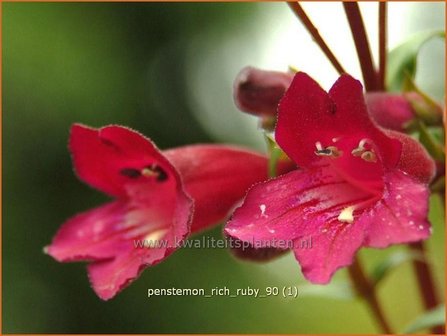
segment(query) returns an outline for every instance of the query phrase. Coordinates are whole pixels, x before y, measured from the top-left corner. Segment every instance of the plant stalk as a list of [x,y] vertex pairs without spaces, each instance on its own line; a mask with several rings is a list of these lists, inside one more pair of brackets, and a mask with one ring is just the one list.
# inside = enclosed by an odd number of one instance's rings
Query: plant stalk
[[359,6],[357,2],[343,2],[344,9],[348,20],[355,45],[362,72],[364,82],[366,91],[375,91],[379,90],[378,79],[378,75],[374,67],[372,56],[366,32]]
[[[420,293],[426,310],[430,310],[438,306],[439,302],[433,277],[426,254],[425,246],[422,241],[409,244],[410,249],[416,252],[421,257],[416,260],[413,260],[413,268],[415,272],[418,282]],[[445,334],[445,328],[442,326],[437,326],[430,329],[433,334]]]
[[384,0],[383,2],[379,2],[379,75],[378,73],[379,89],[384,92],[386,88],[385,82],[387,57],[387,4]]
[[380,327],[382,332],[386,334],[393,334],[393,332],[381,306],[376,293],[374,285],[366,275],[360,262],[356,256],[354,261],[350,267],[348,268],[348,272],[352,282],[357,292],[365,301],[368,305],[373,315],[378,323]]
[[311,21],[301,6],[298,2],[288,2],[288,4],[292,10],[302,23],[311,35],[314,40],[318,45],[323,52],[340,75],[346,72],[320,34],[318,30]]

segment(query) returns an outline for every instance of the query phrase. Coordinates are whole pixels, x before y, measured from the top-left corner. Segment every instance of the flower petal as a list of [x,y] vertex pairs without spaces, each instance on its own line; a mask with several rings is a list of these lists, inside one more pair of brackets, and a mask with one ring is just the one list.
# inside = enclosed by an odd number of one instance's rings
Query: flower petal
[[194,200],[194,216],[191,229],[193,233],[215,224],[224,219],[232,208],[243,198],[249,188],[254,184],[267,179],[268,162],[266,157],[254,152],[235,147],[220,145],[192,145],[164,151],[164,154],[180,173],[186,191]]
[[401,152],[401,146],[400,142],[390,138],[383,133],[371,119],[368,113],[364,99],[362,86],[359,81],[348,75],[342,75],[334,84],[328,93],[336,107],[336,113],[338,116],[338,127],[343,127],[347,134],[354,133],[359,133],[362,137],[371,139],[382,160],[385,167],[392,168],[398,163]]
[[[327,94],[315,81],[306,74],[299,72],[295,76],[288,90],[280,102],[278,120],[275,136],[279,145],[300,167],[307,168],[320,164],[324,158],[315,154],[316,148],[319,144],[324,148],[331,146],[337,146],[337,140],[347,141],[350,145],[355,144],[353,148],[344,151],[344,156],[351,156],[351,151],[364,139],[371,141],[379,152],[377,155],[386,167],[392,168],[397,164],[400,153],[400,143],[387,137],[370,119],[365,106],[361,83],[347,75],[342,75]],[[358,169],[354,169],[350,173]]]
[[323,136],[327,137],[330,142],[333,136],[324,133],[332,126],[332,122],[333,116],[330,112],[333,105],[326,92],[309,76],[302,72],[298,72],[295,76],[289,88],[279,103],[279,111],[278,120],[275,132],[275,138],[280,147],[285,151],[288,156],[302,167],[308,167],[312,166],[316,158],[314,153],[315,149],[315,143],[318,141],[324,141]]
[[421,183],[427,184],[431,182],[436,172],[436,166],[434,161],[423,146],[417,141],[408,135],[398,132],[390,130],[385,130],[386,134],[390,137],[399,140],[402,145],[402,153],[397,168],[402,171],[408,174]]
[[177,204],[170,226],[159,226],[153,229],[147,235],[147,231],[139,220],[153,224],[157,222],[150,214],[140,213],[134,214],[132,219],[138,223],[122,234],[122,238],[125,238],[126,248],[116,254],[114,258],[96,261],[87,266],[90,281],[94,290],[101,299],[107,300],[113,297],[138,277],[146,267],[155,265],[163,260],[173,253],[179,245],[186,237],[189,231],[189,226],[192,211],[189,198],[185,198],[182,202],[181,198]]
[[302,272],[306,279],[317,284],[325,284],[329,282],[336,271],[341,268],[350,265],[357,250],[361,247],[365,236],[366,222],[356,221],[351,224],[337,225],[332,226],[324,232],[321,231],[310,237],[312,243],[310,248],[301,246],[295,243],[294,253],[296,258],[300,263]]
[[116,294],[127,286],[131,282],[140,275],[143,270],[148,266],[146,262],[148,254],[151,256],[151,259],[158,260],[162,259],[164,255],[164,251],[160,249],[147,249],[144,256],[141,250],[130,251],[129,253],[121,255],[113,260],[106,260],[92,263],[87,267],[90,282],[95,292],[101,299],[106,300],[113,298]]
[[50,245],[45,248],[46,253],[47,253],[57,260],[62,262],[104,259],[111,258],[123,251],[128,251],[130,248],[130,243],[122,238],[125,227],[123,223],[129,208],[128,203],[116,201],[102,206],[75,216],[62,225]]
[[249,191],[242,206],[237,209],[225,229],[226,234],[244,241],[247,241],[258,247],[260,242],[265,242],[268,246],[284,248],[284,241],[288,242],[308,236],[317,236],[333,229],[351,225],[357,218],[363,209],[376,201],[376,196],[367,193],[353,186],[337,176],[331,169],[319,168],[312,171],[294,171],[267,182],[256,185]]
[[431,230],[430,225],[427,219],[429,192],[427,185],[420,183],[402,172],[398,171],[394,171],[385,175],[385,183],[386,189],[383,199],[371,210],[363,214],[359,221],[370,223],[365,244],[367,246],[379,248],[383,248],[393,244],[404,243],[422,240],[430,236]]
[[[75,169],[81,179],[90,185],[108,194],[119,197],[127,197],[126,185],[143,183],[149,186],[161,185],[173,180],[180,184],[175,170],[163,156],[151,141],[135,131],[119,126],[107,126],[100,129],[95,129],[79,124],[74,124],[71,129],[69,145]],[[149,176],[152,171],[153,177]]]

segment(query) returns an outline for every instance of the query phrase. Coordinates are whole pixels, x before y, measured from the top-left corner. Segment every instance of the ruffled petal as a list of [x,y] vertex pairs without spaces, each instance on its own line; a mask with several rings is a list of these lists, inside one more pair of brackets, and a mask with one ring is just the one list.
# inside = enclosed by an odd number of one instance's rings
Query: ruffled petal
[[336,271],[341,268],[350,265],[357,250],[362,246],[367,228],[367,223],[360,221],[356,221],[351,224],[344,224],[332,225],[325,231],[317,232],[307,239],[311,239],[311,244],[303,245],[299,243],[295,243],[294,252],[296,258],[301,266],[304,277],[313,283],[318,284],[325,284],[329,282]]
[[137,184],[147,186],[147,192],[156,189],[158,190],[160,185],[175,183],[179,184],[179,178],[175,170],[163,156],[152,142],[137,132],[121,126],[109,126],[99,129],[95,129],[79,124],[74,124],[71,129],[69,144],[75,170],[81,179],[90,185],[108,194],[118,197],[128,197],[127,186]]
[[365,242],[366,246],[378,248],[383,248],[393,244],[412,242],[422,240],[428,238],[431,232],[431,228],[427,218],[428,214],[428,207],[429,191],[426,184],[420,183],[411,177],[404,173],[399,171],[394,171],[385,175],[385,192],[383,197],[374,208],[363,214],[359,221],[361,222],[370,223]]
[[154,260],[161,260],[164,256],[164,250],[160,249],[146,249],[146,251],[136,250],[123,254],[112,260],[106,260],[92,263],[87,267],[89,279],[93,289],[101,299],[106,300],[113,298],[117,293],[123,289],[141,274],[142,271],[149,265],[147,261],[148,257]]
[[[189,232],[189,226],[192,212],[191,205],[189,198],[176,200],[178,201],[173,214],[173,218],[169,218],[169,225],[153,227],[155,224],[159,223],[156,216],[152,215],[146,211],[131,213],[131,221],[127,224],[131,227],[120,234],[125,241],[127,249],[117,251],[114,258],[107,259],[93,262],[87,267],[90,281],[93,288],[99,297],[105,301],[113,297],[138,277],[143,270],[148,266],[152,266],[164,260],[176,250],[187,236]],[[166,218],[161,217],[160,220],[166,220]],[[186,197],[181,195],[178,197]]]
[[340,127],[344,129],[344,134],[359,134],[359,137],[369,139],[374,143],[374,147],[378,153],[384,166],[388,168],[394,168],[399,160],[401,152],[401,145],[399,141],[387,137],[377,126],[372,120],[368,113],[364,98],[362,85],[359,81],[348,75],[342,75],[334,84],[328,93],[335,106],[335,113],[338,119],[335,127]]
[[326,92],[309,76],[302,72],[298,72],[295,76],[289,88],[281,100],[279,106],[278,120],[275,131],[275,137],[277,142],[290,158],[296,162],[299,166],[304,168],[312,166],[316,162],[315,149],[315,143],[319,141],[323,142],[332,140],[333,136],[326,131],[333,126],[333,113],[331,112],[334,106]]
[[63,224],[53,239],[52,243],[45,248],[45,252],[57,260],[62,262],[75,261],[104,259],[111,258],[124,251],[128,251],[131,247],[129,242],[124,238],[126,215],[130,209],[127,203],[116,201],[102,206],[75,216]]
[[[400,154],[401,146],[399,142],[386,136],[370,119],[365,106],[361,83],[347,75],[342,75],[327,94],[308,74],[297,73],[288,90],[280,102],[278,120],[275,136],[279,145],[300,167],[307,168],[317,165],[321,165],[321,161],[327,161],[327,157],[316,154],[316,151],[322,151],[327,148],[334,148],[338,153],[354,162],[344,167],[350,168],[346,175],[350,175],[358,170],[354,161],[359,158],[352,156],[351,152],[359,147],[360,143],[366,141],[375,151],[375,156],[381,161],[383,166],[391,168],[397,164]],[[344,144],[350,148],[340,148]]]
[[216,224],[227,216],[229,212],[243,197],[249,188],[254,184],[267,179],[267,169],[268,161],[266,157],[254,152],[235,147],[220,145],[192,145],[168,150],[163,153],[180,173],[186,191],[194,200],[194,216],[191,229],[193,233]]
[[408,135],[398,132],[390,130],[385,130],[386,134],[390,137],[399,140],[402,145],[402,152],[398,164],[396,168],[406,173],[421,183],[426,184],[430,183],[434,177],[436,172],[436,166],[434,161],[423,146],[417,141]]
[[369,194],[364,191],[353,186],[333,173],[332,169],[324,168],[319,168],[312,171],[294,171],[267,182],[256,185],[249,191],[242,206],[237,209],[224,230],[227,234],[243,241],[247,241],[256,246],[261,247],[260,242],[267,244],[263,246],[284,248],[284,242],[290,242],[300,238],[319,235],[323,233],[330,232],[336,228],[355,225],[355,221],[364,209],[372,204],[377,200],[376,195]]

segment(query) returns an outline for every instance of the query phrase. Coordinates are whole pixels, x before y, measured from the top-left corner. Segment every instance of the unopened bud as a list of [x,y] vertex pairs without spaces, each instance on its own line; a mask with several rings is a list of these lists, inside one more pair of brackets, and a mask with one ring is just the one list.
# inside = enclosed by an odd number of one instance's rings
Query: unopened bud
[[384,128],[399,131],[404,131],[406,124],[412,120],[415,116],[412,106],[406,98],[401,94],[392,94],[384,92],[373,92],[365,94],[365,99],[369,114],[377,124]]
[[242,111],[264,118],[276,118],[278,104],[280,100],[289,86],[293,78],[293,74],[283,72],[262,70],[251,67],[246,67],[240,71],[235,80],[234,85],[234,100],[238,108]]

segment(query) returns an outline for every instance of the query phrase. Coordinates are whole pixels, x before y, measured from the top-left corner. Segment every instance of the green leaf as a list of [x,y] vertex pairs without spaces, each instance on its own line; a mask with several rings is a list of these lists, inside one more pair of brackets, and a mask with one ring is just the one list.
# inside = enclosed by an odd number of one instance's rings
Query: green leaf
[[268,172],[268,176],[271,177],[276,177],[277,175],[277,167],[280,160],[284,160],[287,159],[287,156],[277,144],[270,134],[266,133],[264,133],[265,141],[266,139],[269,155]]
[[318,297],[334,299],[341,300],[350,300],[355,299],[356,295],[352,287],[349,283],[333,283],[326,285],[307,285],[299,286],[299,297]]
[[429,125],[443,125],[443,110],[441,106],[431,97],[426,93],[421,90],[416,84],[413,79],[406,74],[404,80],[402,89],[405,97],[411,105],[416,116],[426,124]]
[[443,162],[445,162],[445,151],[442,144],[438,142],[434,135],[428,129],[423,122],[420,121],[416,123],[419,133],[419,140],[424,146],[427,150],[430,155],[436,160]]
[[407,326],[402,333],[406,334],[413,333],[418,331],[436,326],[443,325],[445,324],[445,304],[442,304],[435,308],[421,315],[408,326]]
[[410,78],[414,79],[416,72],[416,62],[419,51],[425,43],[434,38],[445,38],[445,32],[441,31],[426,31],[414,35],[409,39],[391,51],[388,55],[388,59],[386,79],[387,87],[389,91],[398,92],[402,90],[405,77],[407,74]]
[[420,254],[412,251],[399,251],[390,255],[383,261],[377,265],[376,265],[371,274],[371,281],[376,285],[381,281],[394,269],[404,263],[410,260],[414,260],[421,259]]

